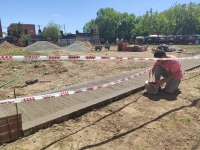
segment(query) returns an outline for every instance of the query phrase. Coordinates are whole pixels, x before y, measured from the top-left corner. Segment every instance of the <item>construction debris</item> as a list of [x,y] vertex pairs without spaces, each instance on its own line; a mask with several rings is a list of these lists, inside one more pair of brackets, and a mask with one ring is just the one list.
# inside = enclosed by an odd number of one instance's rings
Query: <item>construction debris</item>
[[68,46],[67,46],[65,50],[72,51],[86,51],[90,49],[80,44],[72,44]]
[[147,51],[148,46],[146,45],[142,46],[138,45],[133,45],[135,46],[127,46],[127,51],[132,52],[142,52]]
[[38,82],[38,79],[37,78],[33,78],[26,81],[27,86],[28,85],[33,84]]
[[88,49],[90,49],[90,51],[93,47],[93,45],[88,41],[76,41],[72,44],[78,44],[82,45]]
[[36,51],[45,50],[55,50],[60,49],[62,48],[58,46],[49,42],[45,41],[40,41],[36,42],[24,48],[26,50]]

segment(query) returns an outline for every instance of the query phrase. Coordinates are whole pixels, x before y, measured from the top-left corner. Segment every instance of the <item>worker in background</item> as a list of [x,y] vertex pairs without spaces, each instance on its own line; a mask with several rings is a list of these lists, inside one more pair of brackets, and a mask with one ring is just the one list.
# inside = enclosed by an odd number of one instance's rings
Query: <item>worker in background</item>
[[118,45],[119,41],[118,37],[116,40],[116,45]]
[[[154,57],[157,58],[175,58],[177,59],[171,60],[157,60],[154,64],[152,68],[152,72],[154,76],[155,74],[155,82],[161,87],[166,83],[164,90],[164,92],[168,93],[172,93],[175,92],[176,88],[177,90],[183,76],[183,73],[179,59],[178,60],[175,56],[170,55],[166,55],[165,51],[163,50],[158,50],[154,53]],[[160,78],[163,77],[163,79]]]
[[28,39],[26,39],[25,42],[25,46],[28,46],[29,44]]

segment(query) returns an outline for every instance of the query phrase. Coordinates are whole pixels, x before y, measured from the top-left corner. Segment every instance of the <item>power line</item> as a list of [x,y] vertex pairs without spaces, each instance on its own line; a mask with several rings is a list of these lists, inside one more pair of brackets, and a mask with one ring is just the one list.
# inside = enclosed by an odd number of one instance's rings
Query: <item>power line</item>
[[137,13],[138,14],[150,7],[159,1],[161,0],[157,0],[157,1],[150,5],[144,9]]

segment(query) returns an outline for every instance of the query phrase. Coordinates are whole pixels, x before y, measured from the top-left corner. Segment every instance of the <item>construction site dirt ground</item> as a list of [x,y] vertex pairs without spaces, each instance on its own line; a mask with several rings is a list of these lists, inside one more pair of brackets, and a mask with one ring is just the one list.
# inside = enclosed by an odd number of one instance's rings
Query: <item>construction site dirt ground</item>
[[[152,150],[159,149],[197,149],[200,144],[200,94],[200,73],[193,73],[191,74],[185,74],[178,91],[173,94],[167,95],[161,91],[156,95],[148,95],[145,90],[114,103],[100,109],[94,110],[78,118],[70,120],[60,124],[56,124],[49,128],[40,131],[27,137],[24,137],[14,142],[1,146],[0,149],[13,149],[17,150],[34,149],[53,149],[57,150],[61,149],[65,150],[82,149],[134,149],[138,150],[147,149]],[[154,61],[110,60],[105,61],[44,61],[36,64],[26,70],[15,80],[9,84],[0,88],[0,99],[6,99],[13,98],[13,87],[25,85],[25,81],[36,76],[41,81],[52,81],[50,82],[36,83],[16,90],[17,97],[40,92],[78,83],[111,75],[143,67],[151,66]],[[104,50],[100,52],[93,51],[76,52],[58,51],[25,52],[19,49],[7,51],[0,51],[1,55],[11,54],[14,55],[84,55],[107,56],[136,57],[153,57],[150,48],[145,52],[117,52],[116,47],[112,47],[110,51]],[[4,83],[12,78],[22,69],[28,65],[34,64],[31,62],[18,62],[0,61],[1,73],[0,84]],[[178,46],[189,52],[196,52],[200,48],[196,46]],[[181,54],[176,52],[166,53],[180,57],[191,56],[191,54]],[[47,75],[42,75],[46,72],[50,73]]]

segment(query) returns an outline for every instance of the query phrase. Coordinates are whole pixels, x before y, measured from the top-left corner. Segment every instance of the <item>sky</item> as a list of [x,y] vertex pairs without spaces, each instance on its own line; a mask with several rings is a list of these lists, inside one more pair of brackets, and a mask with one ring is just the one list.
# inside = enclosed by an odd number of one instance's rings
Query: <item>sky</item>
[[133,13],[137,16],[142,15],[151,8],[155,11],[161,12],[167,9],[171,6],[177,2],[179,4],[188,4],[189,2],[193,2],[200,3],[200,0],[1,0],[0,5],[1,6],[0,11],[0,16],[3,32],[7,32],[7,27],[12,23],[35,24],[37,34],[40,25],[40,30],[47,26],[49,21],[53,21],[61,26],[65,34],[70,32],[74,34],[77,29],[79,32],[83,32],[83,26],[92,19],[96,19],[96,14],[100,8],[105,8],[109,7],[114,9],[114,10],[122,13],[126,12],[130,14]]

